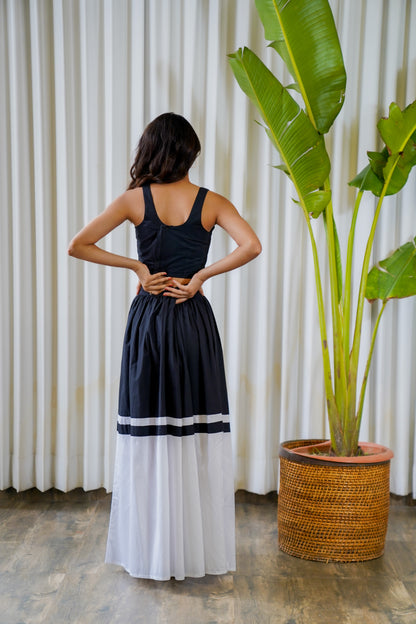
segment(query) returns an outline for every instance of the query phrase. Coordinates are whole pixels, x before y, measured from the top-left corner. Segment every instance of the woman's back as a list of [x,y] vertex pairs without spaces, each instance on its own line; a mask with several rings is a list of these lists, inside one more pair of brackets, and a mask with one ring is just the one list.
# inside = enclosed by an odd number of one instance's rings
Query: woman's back
[[[180,278],[190,278],[205,266],[211,239],[212,228],[209,232],[202,226],[201,217],[204,201],[208,191],[204,188],[200,188],[190,185],[182,186],[182,191],[176,192],[171,189],[161,191],[157,187],[162,185],[143,185],[142,189],[144,205],[143,218],[135,227],[139,260],[148,266],[151,273],[164,272],[168,275]],[[154,192],[160,201],[154,202]],[[189,188],[193,194],[187,192]],[[163,185],[169,187],[173,185]]]
[[153,184],[149,185],[158,216],[163,223],[168,226],[178,226],[186,222],[191,212],[194,203],[197,197],[200,187],[188,181],[182,180],[178,182],[167,184]]

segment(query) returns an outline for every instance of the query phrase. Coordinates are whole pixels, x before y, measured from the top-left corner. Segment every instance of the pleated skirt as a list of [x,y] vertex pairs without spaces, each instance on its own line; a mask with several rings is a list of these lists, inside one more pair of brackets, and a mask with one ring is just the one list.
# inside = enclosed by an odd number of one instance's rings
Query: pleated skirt
[[214,316],[208,300],[199,293],[184,303],[176,304],[173,298],[151,295],[142,290],[133,301],[129,314],[124,340],[121,370],[114,483],[105,562],[120,565],[134,577],[164,580],[224,573],[235,570],[235,532],[234,489],[229,415],[222,349]]

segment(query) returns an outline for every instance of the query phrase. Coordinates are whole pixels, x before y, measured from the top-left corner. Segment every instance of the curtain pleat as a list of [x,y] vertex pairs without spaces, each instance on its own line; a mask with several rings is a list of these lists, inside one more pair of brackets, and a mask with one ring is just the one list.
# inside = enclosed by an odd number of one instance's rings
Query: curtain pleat
[[[289,83],[282,61],[266,44],[253,1],[238,0],[0,0],[0,271],[2,304],[0,308],[0,488],[74,489],[112,488],[121,347],[128,309],[136,288],[135,277],[122,270],[79,262],[66,256],[68,243],[74,234],[126,188],[132,157],[143,127],[158,114],[171,110],[187,116],[199,134],[203,150],[191,173],[192,180],[229,197],[258,233],[264,253],[254,262],[234,272],[210,280],[205,289],[213,306],[223,341],[231,408],[236,487],[263,494],[278,487],[278,446],[283,439],[327,436],[327,428],[312,254],[307,229],[289,181],[272,167],[280,162],[263,130],[254,122],[259,116],[235,82],[226,55],[247,44]],[[332,157],[333,200],[340,242],[345,253],[355,191],[345,184],[366,164],[366,151],[382,147],[375,125],[393,100],[403,107],[416,98],[416,42],[411,29],[416,22],[416,0],[359,0],[355,2],[331,1],[347,68],[348,83],[345,104],[326,141]],[[390,301],[381,323],[365,403],[362,436],[393,448],[391,490],[398,495],[416,494],[416,436],[415,432],[416,378],[415,300]],[[386,198],[376,237],[374,259],[380,259],[416,234],[415,173],[399,196]],[[357,244],[353,262],[353,281],[357,288],[363,254],[376,202],[371,196],[364,197],[357,224]],[[125,223],[102,242],[106,249],[132,256],[136,255],[134,229]],[[234,243],[216,227],[209,262],[233,250]],[[378,308],[365,304],[363,350],[367,349]],[[325,258],[325,233],[320,220],[313,223],[322,262]],[[328,294],[328,273],[323,271],[323,289]]]

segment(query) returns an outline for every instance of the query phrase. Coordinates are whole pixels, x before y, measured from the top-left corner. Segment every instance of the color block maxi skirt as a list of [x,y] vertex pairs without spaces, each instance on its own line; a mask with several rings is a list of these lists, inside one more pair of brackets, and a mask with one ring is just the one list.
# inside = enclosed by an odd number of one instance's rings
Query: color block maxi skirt
[[151,295],[142,290],[134,299],[129,314],[124,342],[121,371],[114,484],[105,562],[121,565],[134,577],[168,580],[173,576],[178,580],[235,570],[235,538],[234,489],[228,404],[221,344],[212,310],[208,300],[199,293],[185,303],[176,304],[173,298]]

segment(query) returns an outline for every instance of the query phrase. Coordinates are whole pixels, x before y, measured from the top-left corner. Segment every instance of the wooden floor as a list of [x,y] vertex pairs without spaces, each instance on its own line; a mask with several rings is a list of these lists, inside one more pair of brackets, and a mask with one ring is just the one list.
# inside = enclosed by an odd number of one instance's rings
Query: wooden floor
[[78,490],[65,494],[53,490],[45,493],[32,490],[18,494],[12,489],[0,493],[0,624],[91,624],[229,624],[233,623],[250,624],[416,624],[416,507],[392,499],[390,522],[385,554],[381,559],[361,564],[326,564],[302,561],[282,553],[277,547],[276,495],[260,496],[237,492],[237,572],[219,577],[162,582],[134,579],[120,568],[103,564],[111,496],[100,490],[88,493]]

